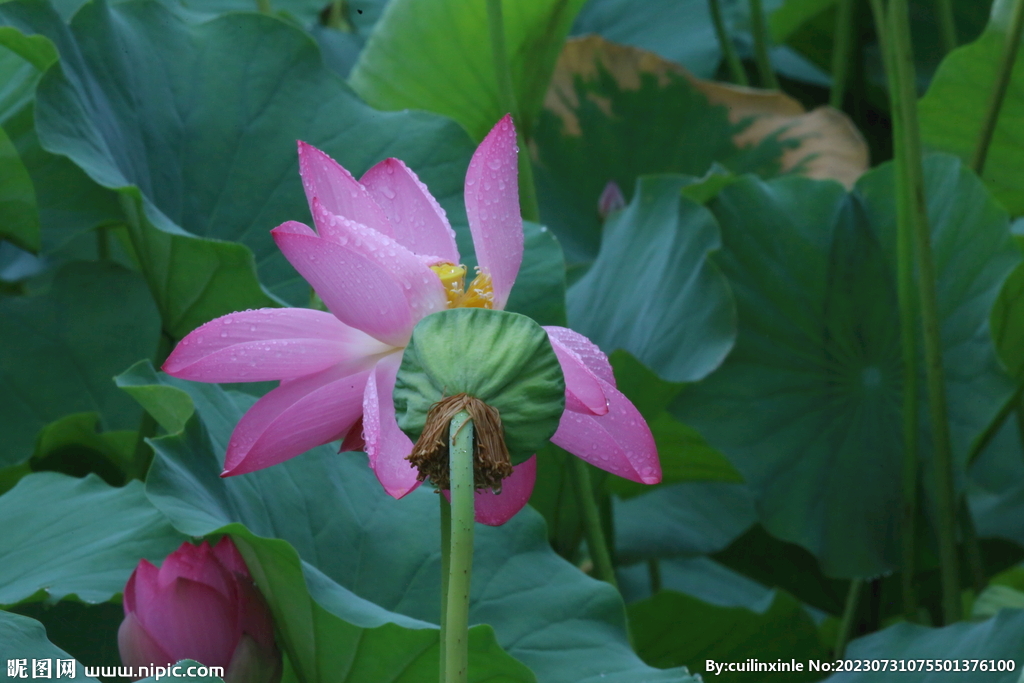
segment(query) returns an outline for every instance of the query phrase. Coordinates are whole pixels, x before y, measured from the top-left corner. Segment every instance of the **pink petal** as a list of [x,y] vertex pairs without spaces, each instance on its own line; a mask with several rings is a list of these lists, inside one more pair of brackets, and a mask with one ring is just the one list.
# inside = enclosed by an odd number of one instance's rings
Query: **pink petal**
[[615,387],[616,383],[613,370],[607,357],[598,346],[583,335],[570,329],[556,326],[546,326],[545,329],[553,345],[557,345],[572,352],[588,368],[599,378]]
[[146,605],[157,592],[158,586],[159,569],[143,558],[136,568],[126,584],[123,599],[125,614],[137,612],[140,605]]
[[[490,526],[498,526],[504,524],[522,509],[528,502],[536,480],[536,454],[513,468],[513,474],[502,481],[501,494],[496,494],[489,489],[477,490],[475,494],[475,521]],[[444,494],[450,502],[450,491],[444,490]]]
[[365,452],[366,445],[363,436],[363,421],[361,417],[349,430],[346,434],[339,449],[339,453],[346,452],[361,451]]
[[370,466],[388,494],[397,499],[404,496],[419,486],[417,471],[406,459],[412,452],[413,443],[397,425],[393,402],[393,394],[397,372],[401,361],[401,354],[396,353],[382,359],[371,374],[367,383],[363,403],[363,435]]
[[568,410],[564,411],[558,429],[550,441],[595,466],[627,479],[647,484],[658,483],[661,479],[661,470],[654,439],[644,419],[630,401],[622,393],[606,382],[599,380],[609,403],[609,412],[602,416],[594,416]]
[[235,428],[228,445],[223,476],[242,474],[266,468],[296,456],[312,448],[339,438],[358,420],[362,409],[361,400],[369,370],[346,375],[341,368],[335,367],[319,373],[284,383],[261,398],[243,417]]
[[438,262],[459,263],[459,255],[456,245],[455,236],[444,211],[413,171],[398,159],[390,158],[379,163],[366,172],[360,181],[387,216],[396,241],[414,253],[423,256],[433,256]]
[[159,592],[152,601],[137,613],[147,633],[176,661],[187,658],[196,660],[208,666],[228,666],[240,634],[238,627],[234,600],[226,599],[210,586],[180,576],[170,585]]
[[162,665],[170,661],[171,657],[153,638],[145,629],[135,614],[128,614],[120,626],[118,632],[118,647],[122,664],[129,667],[150,666],[158,663]]
[[490,275],[494,294],[494,308],[500,310],[504,308],[520,267],[524,248],[524,236],[518,196],[518,154],[515,129],[510,115],[506,115],[490,132],[478,147],[469,165],[465,185],[465,197],[468,220],[474,243],[478,263],[483,273]]
[[251,580],[251,576],[245,562],[230,536],[223,536],[213,548],[213,553],[222,566],[232,573]]
[[159,571],[159,585],[161,589],[171,585],[176,578],[183,577],[211,587],[227,600],[234,600],[234,576],[219,561],[208,543],[205,541],[197,547],[187,542],[166,558]]
[[270,610],[262,595],[251,580],[240,579],[237,583],[238,591],[237,604],[238,612],[236,618],[242,632],[251,636],[262,649],[269,651],[275,650],[274,623]]
[[[423,316],[415,314],[402,284],[389,270],[375,261],[332,240],[320,238],[304,224],[290,221],[271,231],[277,245],[297,271],[310,283],[332,313],[342,322],[393,346],[403,346],[407,343],[414,325]],[[431,273],[435,281],[443,296],[443,287],[435,274]]]
[[566,408],[572,411],[604,416],[608,411],[608,401],[602,388],[605,383],[590,369],[579,355],[573,350],[572,345],[565,345],[560,340],[566,334],[551,335],[550,328],[546,328],[554,351],[563,371],[566,388]]
[[314,217],[318,225],[328,224],[332,226],[337,240],[342,246],[367,258],[389,273],[395,281],[401,284],[417,321],[427,314],[446,309],[448,302],[444,287],[436,273],[427,266],[424,260],[393,239],[363,225],[331,213],[314,198],[313,205]]
[[[318,199],[331,213],[356,221],[386,235],[391,235],[392,231],[384,211],[373,199],[370,194],[350,173],[322,151],[299,140],[298,144],[299,166],[304,188],[311,210],[313,206],[314,199]],[[326,234],[318,224],[322,236],[329,237],[331,229],[328,225]]]
[[178,378],[209,382],[242,382],[290,379],[314,373],[343,362],[353,372],[370,367],[366,358],[388,351],[390,347],[362,332],[342,323],[330,313],[302,308],[267,308],[233,313],[208,322],[187,335],[175,348],[163,366],[164,371]]

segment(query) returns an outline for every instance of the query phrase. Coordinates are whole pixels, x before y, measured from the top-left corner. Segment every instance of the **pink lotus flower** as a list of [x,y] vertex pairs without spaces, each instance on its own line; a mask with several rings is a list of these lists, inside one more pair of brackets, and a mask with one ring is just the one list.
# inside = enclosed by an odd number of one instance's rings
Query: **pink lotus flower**
[[[387,492],[398,499],[418,487],[417,472],[406,460],[414,445],[398,427],[391,397],[403,350],[418,320],[434,312],[453,307],[505,308],[523,257],[524,238],[518,198],[516,132],[508,115],[483,140],[470,162],[465,184],[466,209],[480,270],[464,292],[465,273],[446,214],[413,172],[397,159],[386,159],[367,171],[359,181],[322,151],[299,142],[300,173],[317,231],[292,220],[271,231],[277,244],[291,264],[310,283],[331,313],[305,309],[264,309],[234,313],[204,324],[181,341],[162,368],[178,378],[210,382],[281,380],[281,384],[258,401],[236,426],[227,450],[224,475],[242,474],[274,465],[322,444],[344,437],[343,450],[366,450],[370,465]],[[662,477],[653,438],[638,410],[616,388],[609,360],[590,340],[567,328],[547,327],[547,332],[565,374],[567,407],[552,441],[598,467],[635,481],[656,484]],[[477,493],[477,520],[486,524],[503,524],[527,503],[536,477],[535,457],[517,466],[498,495],[488,490]]]
[[187,542],[168,556],[159,570],[145,559],[141,561],[129,579],[124,592],[125,618],[119,629],[118,642],[122,664],[132,667],[163,665],[191,658],[208,667],[224,667],[226,683],[275,683],[281,676],[281,655],[275,643],[273,622],[269,609],[254,584],[245,563],[229,537],[223,537],[214,548],[204,541],[199,547]]

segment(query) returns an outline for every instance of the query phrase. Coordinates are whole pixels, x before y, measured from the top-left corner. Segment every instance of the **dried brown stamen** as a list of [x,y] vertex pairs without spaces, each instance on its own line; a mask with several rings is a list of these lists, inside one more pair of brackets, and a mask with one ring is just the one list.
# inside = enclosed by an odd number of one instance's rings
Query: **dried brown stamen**
[[462,410],[466,410],[469,414],[474,429],[474,483],[476,488],[500,489],[501,481],[513,473],[509,454],[505,444],[502,424],[498,411],[475,397],[462,393],[438,401],[429,409],[425,426],[408,459],[419,471],[418,480],[423,481],[429,479],[438,490],[450,489],[449,446],[449,428],[452,418]]

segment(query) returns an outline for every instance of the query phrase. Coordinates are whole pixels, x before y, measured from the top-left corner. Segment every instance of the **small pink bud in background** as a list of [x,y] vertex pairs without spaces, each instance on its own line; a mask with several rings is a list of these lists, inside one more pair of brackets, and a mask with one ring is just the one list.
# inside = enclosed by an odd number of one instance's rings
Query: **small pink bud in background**
[[603,222],[612,212],[620,210],[626,206],[626,202],[623,194],[619,186],[614,180],[610,180],[606,185],[598,201],[598,212]]
[[229,537],[223,537],[214,547],[205,541],[199,546],[186,542],[168,557],[159,569],[145,560],[141,561],[127,583],[124,593],[125,619],[119,628],[118,641],[122,664],[133,667],[160,665],[190,659],[210,667],[224,667],[226,683],[276,683],[281,677],[281,656],[274,639],[274,627],[270,610],[255,585],[241,556]]

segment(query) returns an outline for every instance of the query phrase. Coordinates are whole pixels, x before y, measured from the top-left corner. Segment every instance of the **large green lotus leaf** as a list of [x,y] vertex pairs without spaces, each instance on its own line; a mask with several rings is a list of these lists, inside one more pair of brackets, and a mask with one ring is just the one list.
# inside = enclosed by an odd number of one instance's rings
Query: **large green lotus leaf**
[[[581,12],[572,29],[573,36],[596,33],[616,42],[630,45],[654,52],[665,58],[685,66],[699,76],[709,78],[714,76],[722,57],[706,0],[591,0]],[[722,0],[723,15],[733,38],[749,44],[749,9],[746,0]],[[766,14],[770,15],[786,2],[784,0],[766,0],[762,3]]]
[[736,333],[736,309],[727,282],[719,270],[707,257],[721,245],[716,222],[710,211],[679,194],[687,179],[676,176],[656,176],[638,179],[632,203],[607,221],[598,258],[585,276],[571,287],[567,301],[570,326],[586,335],[607,353],[623,348],[663,378],[675,382],[697,381],[719,366],[732,347]]
[[[315,599],[330,610],[348,609],[393,621],[409,618],[437,624],[439,597],[439,507],[435,494],[421,488],[397,502],[385,494],[361,454],[338,455],[327,445],[269,470],[227,479],[219,478],[221,461],[232,429],[252,399],[211,386],[193,384],[158,375],[161,382],[187,390],[193,398],[201,425],[193,418],[184,434],[152,441],[158,455],[147,482],[147,495],[187,534],[205,534],[234,522],[244,524],[254,535],[286,539],[304,560],[304,574]],[[477,526],[470,622],[491,624],[503,649],[530,668],[541,682],[584,681],[692,681],[684,671],[659,671],[646,667],[628,647],[622,602],[612,587],[587,577],[551,552],[540,516],[526,509],[501,528]],[[341,602],[339,590],[350,596]]]
[[[724,246],[715,259],[730,280],[739,310],[739,334],[735,350],[716,373],[680,395],[674,407],[677,417],[694,427],[735,464],[755,494],[760,520],[772,534],[805,547],[818,557],[826,574],[841,577],[871,576],[897,567],[899,552],[902,366],[895,284],[895,182],[891,163],[867,174],[849,196],[837,184],[790,178],[765,183],[750,177],[723,190],[711,205],[721,225]],[[1021,260],[1007,230],[1007,218],[976,178],[951,156],[931,156],[925,160],[925,181],[935,257],[944,367],[954,454],[961,475],[969,447],[1011,395],[1014,386],[997,366],[986,319],[1005,276]],[[928,431],[924,391],[920,391],[922,430]],[[921,451],[927,462],[930,442],[922,438]],[[929,488],[930,472],[921,475]]]
[[715,482],[693,482],[657,487],[647,494],[615,502],[614,509],[615,518],[616,558],[624,563],[653,558],[710,554],[724,549],[753,524],[756,518],[752,497],[745,485]]
[[563,243],[570,264],[587,263],[595,258],[601,238],[601,220],[597,206],[606,184],[613,180],[630,199],[637,176],[656,173],[683,173],[701,178],[709,171],[755,172],[768,178],[790,170],[821,177],[838,177],[850,185],[867,166],[867,150],[858,132],[842,114],[824,108],[807,114],[798,102],[781,93],[754,90],[696,79],[677,65],[640,50],[591,36],[567,42],[557,63],[533,139],[541,216]]
[[256,270],[271,294],[295,302],[308,302],[308,288],[274,246],[268,231],[281,222],[309,217],[297,170],[295,140],[301,138],[325,150],[356,175],[388,155],[401,158],[415,170],[447,210],[457,227],[465,224],[461,187],[473,145],[455,123],[422,112],[382,114],[365,105],[325,66],[313,41],[292,24],[258,14],[231,14],[203,23],[189,23],[157,3],[87,4],[74,16],[69,29],[41,3],[13,2],[0,7],[0,17],[25,33],[43,33],[57,45],[62,60],[45,74],[37,90],[37,126],[44,149],[68,156],[101,185],[121,191],[136,253],[163,314],[165,329],[177,338],[210,318],[235,310],[272,304],[272,298],[255,279]]
[[94,411],[100,413],[105,430],[136,429],[141,414],[137,406],[112,384],[112,377],[132,363],[156,352],[160,332],[159,317],[141,277],[114,264],[77,262],[64,266],[55,276],[50,290],[44,294],[22,297],[0,297],[0,388],[0,431],[4,436],[4,445],[0,452],[0,466],[14,464],[30,458],[38,431],[47,424],[69,413]]
[[0,46],[0,121],[6,126],[8,119],[31,102],[34,96],[35,87],[42,72],[57,59],[56,50],[50,41],[40,36],[24,36],[15,29],[8,27],[0,27],[0,44],[15,43],[17,50]]
[[[7,666],[14,668],[24,663],[25,678],[32,675],[32,659],[50,659],[51,674],[55,676],[58,664],[54,660],[69,660],[70,656],[47,640],[45,628],[41,623],[28,617],[0,610],[0,643],[4,644],[5,659],[26,661]],[[84,683],[99,683],[96,678],[85,676],[81,663],[75,662],[73,678]],[[61,678],[72,679],[70,675]]]
[[[436,677],[439,665],[439,629],[432,625],[385,611],[346,590],[301,560],[292,546],[283,540],[259,538],[239,524],[231,524],[217,531],[231,533],[271,610],[290,662],[302,681],[343,681],[347,683],[412,683]],[[469,632],[469,680],[474,682],[535,683],[536,679],[527,668],[504,653],[495,641],[493,630],[486,626],[476,626]]]
[[760,613],[741,607],[722,607],[672,590],[663,590],[648,599],[629,605],[630,621],[636,649],[644,660],[656,666],[672,666],[685,665],[704,674],[706,679],[731,683],[741,683],[750,679],[750,672],[719,672],[707,668],[706,662],[742,662],[752,658],[765,662],[803,662],[802,671],[771,672],[766,678],[787,683],[820,680],[820,674],[807,671],[807,659],[826,659],[827,653],[820,643],[816,626],[807,611],[788,593],[778,592],[768,609]]
[[524,225],[524,250],[523,261],[506,306],[506,310],[523,314],[543,325],[566,326],[566,273],[564,257],[558,241],[548,228],[525,220]]
[[133,456],[137,440],[137,432],[133,430],[122,430],[101,432],[99,428],[100,415],[94,412],[67,415],[49,424],[40,431],[30,464],[34,470],[57,471],[74,476],[84,476],[92,471],[111,485],[122,486],[131,476],[133,465]]
[[[489,34],[486,3],[457,0],[438,0],[431,2],[416,0],[390,0],[350,76],[351,85],[367,102],[383,110],[414,108],[439,113],[459,121],[475,140],[480,140],[506,112],[501,105]],[[541,103],[562,42],[572,22],[585,0],[517,0],[503,3],[505,42],[514,93],[523,121],[517,123],[523,132],[529,132]]]
[[[1024,610],[1004,610],[994,617],[980,622],[962,622],[937,629],[904,622],[853,641],[847,647],[845,658],[852,660],[891,660],[904,661],[908,664],[913,660],[937,659],[942,667],[945,662],[960,663],[960,671],[928,672],[903,670],[847,672],[835,674],[826,679],[827,683],[952,683],[965,680],[999,683],[1017,683],[1020,678],[1020,668],[1023,663],[1021,645],[1024,640]],[[983,660],[987,665],[991,660],[1008,662],[1014,668],[1010,671],[984,672],[977,668]],[[962,660],[966,660],[970,668],[964,672]]]
[[534,321],[520,314],[484,309],[462,308],[431,314],[418,323],[404,352],[394,388],[394,402],[398,424],[414,442],[421,437],[431,407],[446,397],[464,393],[477,398],[498,411],[504,432],[504,440],[514,464],[522,463],[544,446],[555,432],[565,408],[565,383],[560,365],[544,329]]
[[107,601],[120,592],[141,558],[158,562],[179,546],[184,539],[146,498],[141,484],[135,481],[122,488],[110,487],[93,474],[81,480],[50,471],[28,475],[0,499],[0,523],[6,531],[0,539],[0,604],[10,605],[31,598],[55,601],[70,595],[91,603]]
[[[990,94],[994,86],[997,68],[1007,39],[1009,3],[1003,3],[1003,13],[998,13],[998,2],[989,25],[978,39],[951,52],[941,63],[926,94],[919,103],[922,141],[933,149],[952,152],[968,162],[974,153],[983,119],[987,113]],[[1018,52],[1013,72],[988,153],[983,175],[986,184],[1010,213],[1016,215],[1024,214],[1024,140],[1021,136],[1020,122],[1024,117],[1024,53]]]
[[30,176],[6,132],[0,127],[0,238],[9,240],[21,248],[37,252],[40,246],[39,219],[34,187]]
[[[112,226],[124,223],[124,215],[116,193],[97,184],[67,157],[49,153],[41,148],[35,128],[34,107],[28,106],[15,113],[5,125],[27,169],[35,188],[41,229],[41,254],[47,267],[55,268],[70,260],[95,260],[98,256],[97,239],[93,231],[99,226]],[[107,244],[116,246],[111,234]]]
[[124,608],[119,600],[95,604],[89,604],[71,600],[64,600],[51,604],[40,602],[22,602],[9,611],[37,620],[45,627],[47,640],[76,659],[80,666],[102,666],[120,662],[117,640],[117,632],[125,616]]

